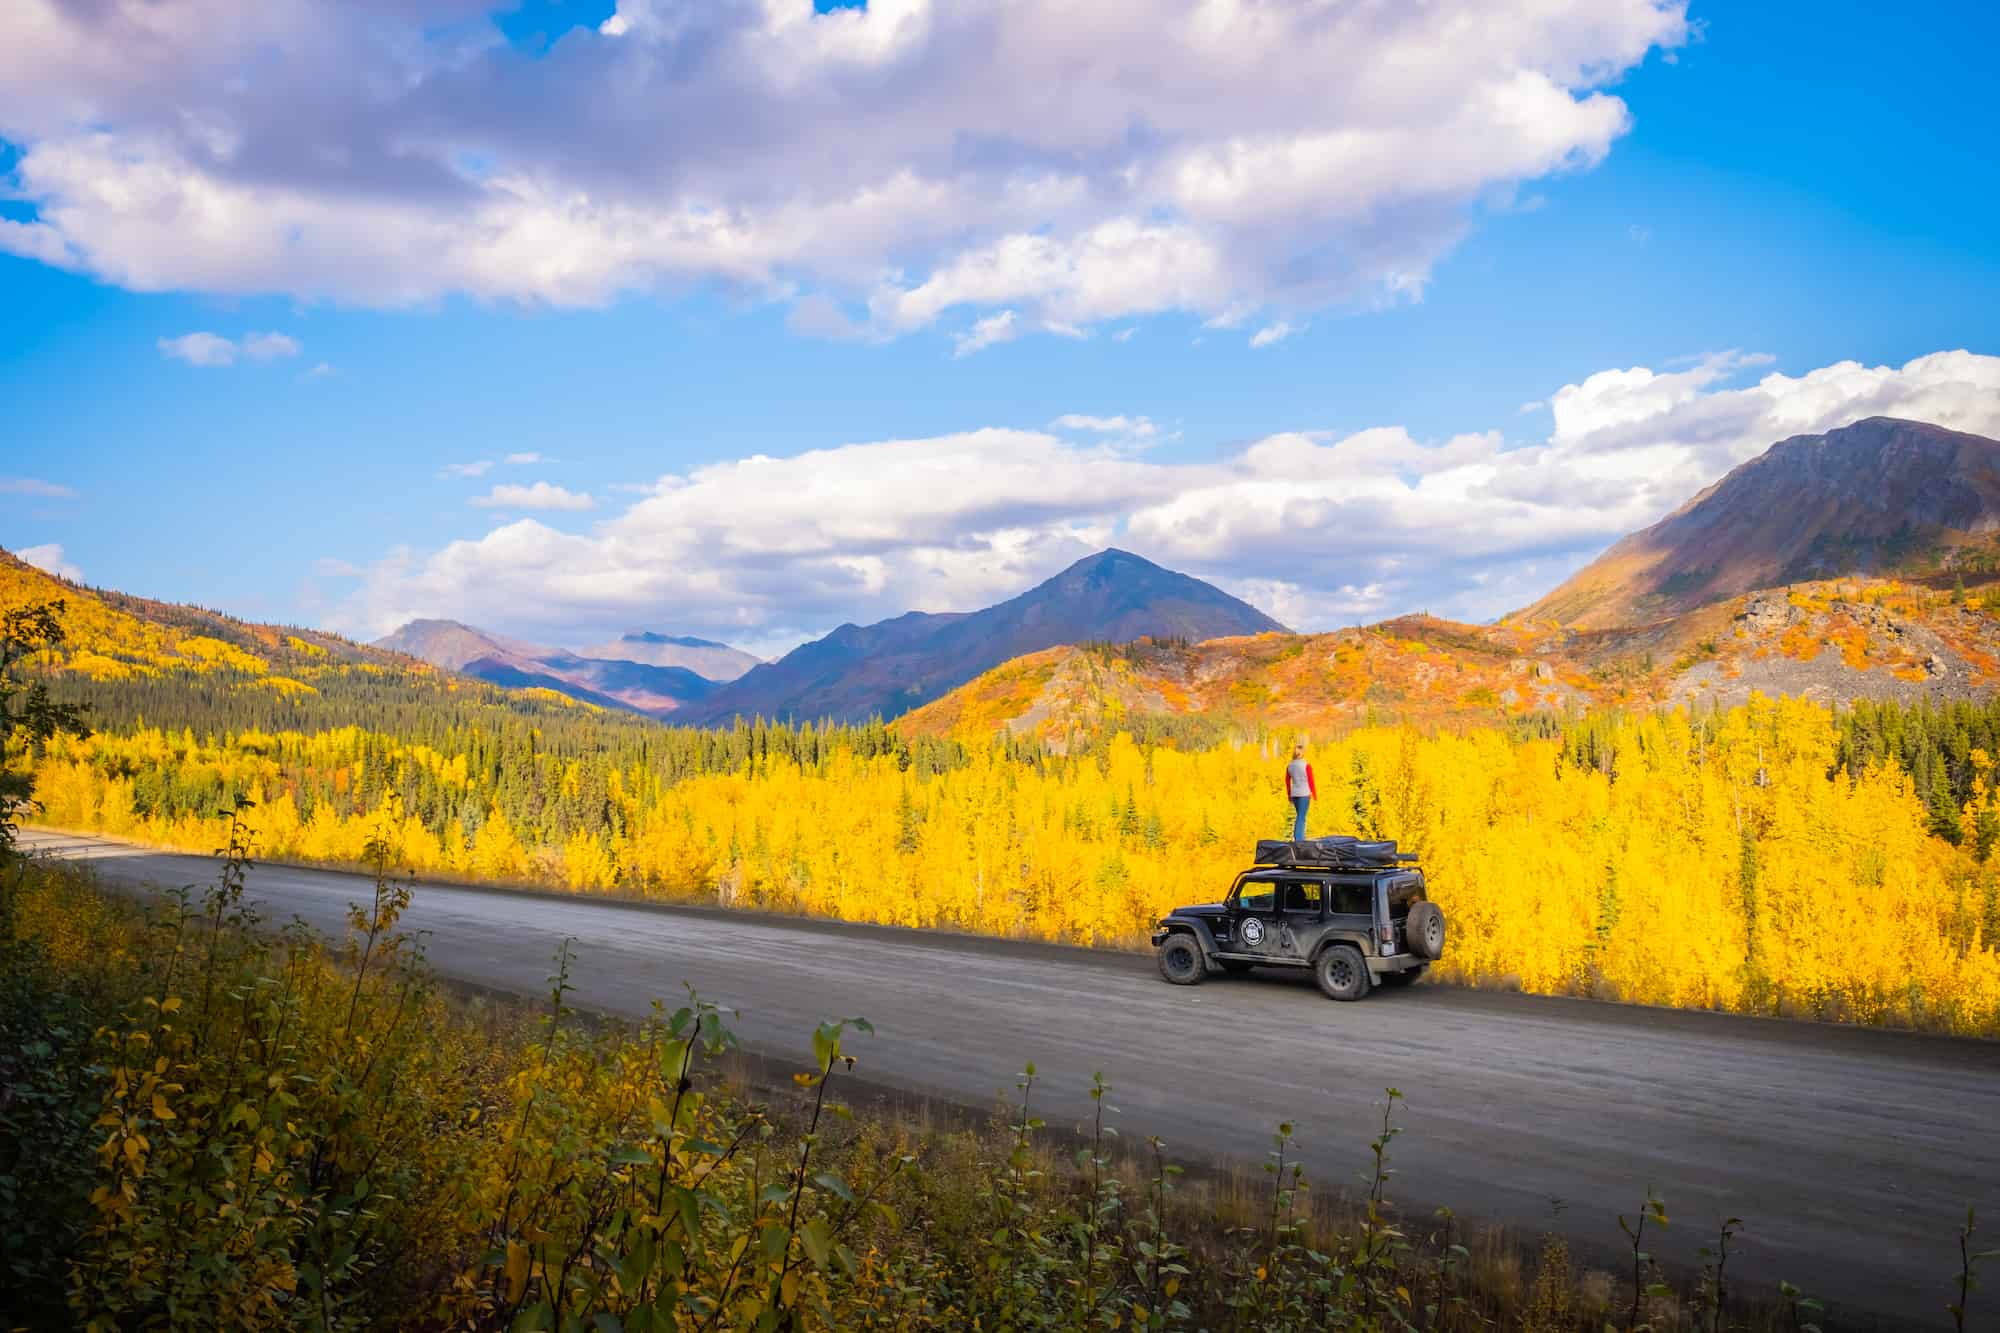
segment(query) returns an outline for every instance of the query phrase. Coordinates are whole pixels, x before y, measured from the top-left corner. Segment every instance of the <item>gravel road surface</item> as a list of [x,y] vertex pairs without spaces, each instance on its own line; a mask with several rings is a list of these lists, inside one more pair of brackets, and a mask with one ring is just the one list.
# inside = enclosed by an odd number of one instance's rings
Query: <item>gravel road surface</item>
[[[1164,985],[1147,957],[949,935],[425,884],[403,924],[430,933],[429,956],[444,975],[498,989],[540,993],[559,939],[576,936],[577,1005],[642,1016],[654,998],[678,999],[684,980],[741,1015],[734,1026],[748,1048],[783,1059],[807,1059],[811,1027],[825,1017],[865,1015],[877,1031],[849,1042],[869,1079],[983,1108],[1008,1092],[1025,1060],[1037,1063],[1043,1112],[1052,1127],[1082,1120],[1092,1071],[1105,1071],[1128,1139],[1156,1133],[1184,1154],[1259,1163],[1279,1119],[1295,1121],[1308,1170],[1324,1189],[1361,1170],[1386,1085],[1405,1093],[1393,1195],[1406,1205],[1448,1202],[1461,1214],[1546,1229],[1554,1197],[1566,1202],[1555,1224],[1590,1250],[1619,1241],[1615,1214],[1635,1212],[1650,1182],[1666,1200],[1674,1224],[1649,1250],[1688,1266],[1723,1214],[1747,1221],[1732,1275],[1773,1285],[1780,1277],[1891,1327],[1941,1324],[1957,1257],[1954,1233],[1969,1202],[2000,1221],[2000,1043],[1423,986],[1344,1005],[1324,1000],[1303,979],[1215,979],[1195,989]],[[270,920],[299,917],[333,934],[368,881],[349,873],[262,865],[248,883]],[[36,830],[25,841],[49,854],[89,859],[114,883],[169,885],[210,881],[213,861]],[[1967,1326],[2000,1328],[2000,1282],[1988,1281],[1983,1316]]]

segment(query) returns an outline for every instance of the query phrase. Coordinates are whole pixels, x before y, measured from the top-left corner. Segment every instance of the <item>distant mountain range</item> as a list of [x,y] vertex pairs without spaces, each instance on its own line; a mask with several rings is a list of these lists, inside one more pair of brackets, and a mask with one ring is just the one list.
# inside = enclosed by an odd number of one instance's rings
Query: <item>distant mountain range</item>
[[[1028,724],[1048,736],[1108,718],[1159,711],[1309,719],[1383,708],[1437,715],[1747,695],[1750,689],[1836,698],[1986,690],[2000,684],[1984,666],[2000,643],[1988,619],[1935,608],[1878,584],[1860,621],[1811,588],[1796,599],[1769,590],[1833,579],[1893,575],[1934,586],[2000,570],[2000,442],[1916,422],[1873,417],[1824,434],[1787,438],[1733,471],[1657,524],[1624,538],[1563,585],[1500,624],[1480,627],[1411,616],[1275,648],[1239,640],[1285,627],[1258,610],[1208,584],[1116,549],[1093,555],[1016,598],[971,614],[911,613],[864,627],[850,624],[730,679],[650,676],[647,659],[745,664],[748,656],[717,645],[637,632],[581,655],[536,648],[446,622],[418,622],[381,643],[498,684],[535,684],[694,725],[725,725],[738,716],[784,720],[910,718],[912,728],[939,733]],[[1125,644],[1147,636],[1154,646],[1124,652],[1122,673],[1107,673],[1087,644]],[[626,654],[617,666],[593,655]],[[1322,647],[1332,658],[1307,668]]]
[[637,631],[580,653],[530,644],[449,620],[412,620],[373,645],[498,685],[549,688],[581,700],[692,724],[727,724],[738,716],[798,721],[894,718],[1012,657],[1061,644],[1092,640],[1123,641],[1144,636],[1193,640],[1285,630],[1270,617],[1211,585],[1116,549],[1087,557],[1022,595],[975,613],[910,613],[865,627],[846,624],[769,664],[717,641]]
[[1086,558],[1015,598],[974,613],[940,614],[913,612],[865,627],[848,624],[748,673],[694,705],[675,720],[720,725],[738,716],[794,720],[892,718],[928,702],[1003,661],[1057,645],[1094,641],[1122,642],[1142,637],[1196,640],[1288,630],[1270,616],[1203,581],[1161,567],[1128,552],[1110,548]]
[[549,688],[581,701],[699,725],[726,725],[739,717],[848,723],[905,714],[1011,657],[1068,642],[1138,638],[1202,638],[1285,629],[1281,623],[1221,589],[1121,550],[1100,550],[1018,596],[982,610],[941,614],[919,610],[866,626],[847,623],[769,663],[715,640],[637,630],[580,652],[542,646],[451,620],[413,620],[374,644],[495,685]]
[[1488,626],[1409,616],[1325,635],[1292,635],[1268,615],[1206,583],[1118,550],[1101,551],[1015,598],[970,614],[911,613],[864,627],[848,624],[767,664],[718,642],[637,630],[582,653],[540,646],[447,620],[416,620],[370,647],[316,631],[241,622],[219,612],[64,584],[0,551],[0,602],[10,605],[60,595],[68,599],[77,643],[62,670],[101,681],[224,671],[307,716],[350,717],[368,691],[437,689],[434,667],[507,688],[542,688],[567,698],[508,696],[516,707],[563,710],[576,701],[689,724],[725,725],[738,716],[785,720],[896,718],[909,731],[979,737],[1000,726],[1055,742],[1155,715],[1204,719],[1199,725],[1335,728],[1374,716],[1469,717],[1784,694],[1838,702],[1862,697],[1981,696],[2000,690],[2000,442],[1919,423],[1877,418],[1777,443],[1653,526],[1627,537],[1528,609]]
[[579,650],[582,657],[644,664],[659,667],[681,667],[714,682],[730,682],[761,663],[762,659],[723,643],[695,637],[666,635],[648,631],[631,631],[607,643]]
[[1790,437],[1735,469],[1657,524],[1620,540],[1603,555],[1517,616],[1591,629],[1661,621],[1754,590],[1841,576],[1936,571],[2000,528],[2000,442],[1913,421],[1877,417],[1820,435]]
[[[717,682],[683,666],[587,656],[499,636],[455,621],[426,619],[409,622],[372,646],[398,652],[465,675],[510,688],[547,688],[588,703],[668,717],[715,691]],[[696,640],[702,653],[749,657],[723,645]],[[677,646],[669,639],[662,646]]]
[[1841,702],[1862,698],[1974,697],[2000,690],[2000,441],[1907,421],[1874,417],[1822,435],[1788,438],[1736,469],[1658,524],[1626,538],[1536,604],[1495,624],[1475,626],[1415,615],[1320,635],[1102,649],[1056,648],[1003,663],[902,719],[909,732],[977,739],[999,727],[1057,746],[1150,716],[1223,727],[1265,726],[1323,732],[1384,715],[1443,720],[1605,707],[1743,701],[1753,692]]

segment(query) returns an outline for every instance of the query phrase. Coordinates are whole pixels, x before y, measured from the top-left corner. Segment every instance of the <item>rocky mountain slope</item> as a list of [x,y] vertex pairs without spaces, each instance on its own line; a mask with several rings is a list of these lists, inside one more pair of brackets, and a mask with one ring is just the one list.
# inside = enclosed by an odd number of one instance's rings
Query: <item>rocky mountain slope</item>
[[1734,470],[1659,523],[1627,537],[1515,618],[1597,628],[1664,620],[1759,589],[1850,575],[1926,574],[1959,567],[1991,568],[2000,524],[2000,441],[1898,418],[1870,418],[1831,432],[1788,438]]
[[373,645],[507,688],[548,688],[582,701],[664,717],[709,695],[717,683],[684,667],[592,657],[503,637],[455,621],[426,619],[409,622]]
[[1418,616],[1316,635],[1263,635],[1190,644],[1140,642],[1112,647],[1060,647],[1010,661],[904,717],[898,724],[910,734],[980,740],[1001,729],[1064,748],[1114,729],[1253,733],[1264,727],[1326,735],[1375,721],[1486,722],[1582,709],[1743,702],[1754,692],[1844,703],[1859,698],[1984,695],[2000,687],[2000,583],[1966,593],[1894,580],[1858,579],[1820,582],[1749,594],[1642,627],[1588,630],[1513,620],[1483,627]]
[[954,614],[911,613],[867,627],[845,625],[774,662],[755,668],[675,719],[724,725],[736,716],[779,719],[861,721],[871,716],[894,717],[924,704],[1006,660],[1059,645],[1095,641],[1119,642],[1147,635],[1192,641],[1284,629],[1276,620],[1211,585],[1114,548],[1088,557],[1020,596],[978,612]]

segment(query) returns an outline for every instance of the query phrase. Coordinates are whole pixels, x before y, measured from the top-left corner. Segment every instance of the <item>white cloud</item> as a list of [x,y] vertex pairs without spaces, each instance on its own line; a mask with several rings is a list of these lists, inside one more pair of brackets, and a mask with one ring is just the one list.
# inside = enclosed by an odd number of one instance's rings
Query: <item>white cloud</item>
[[588,493],[574,493],[544,481],[538,481],[530,485],[504,484],[494,486],[488,494],[471,498],[468,503],[477,507],[534,510],[581,511],[592,509],[594,502]]
[[163,355],[202,368],[219,368],[233,366],[240,358],[259,363],[297,356],[302,349],[296,340],[285,334],[273,332],[247,334],[240,342],[206,331],[196,331],[178,337],[157,339],[156,345]]
[[302,347],[296,340],[282,333],[267,332],[247,334],[241,345],[243,355],[250,360],[260,362],[299,356]]
[[302,374],[301,378],[307,380],[316,380],[330,377],[338,373],[330,363],[321,361]]
[[2000,437],[2000,359],[1957,351],[1918,358],[1898,368],[1841,363],[1798,376],[1774,373],[1737,388],[1727,380],[1765,358],[1718,355],[1682,371],[1606,370],[1556,392],[1553,431],[1542,442],[1515,448],[1496,429],[1425,441],[1400,428],[1272,434],[1217,462],[1157,461],[1145,438],[1111,429],[1121,418],[1070,415],[1047,431],[986,429],[932,438],[838,445],[780,459],[761,455],[664,475],[586,533],[563,533],[527,517],[429,553],[402,551],[375,565],[333,622],[348,631],[376,635],[416,615],[446,616],[552,638],[646,621],[780,649],[845,621],[867,622],[909,610],[969,610],[1003,599],[1094,549],[1113,543],[1216,582],[1299,627],[1320,628],[1416,609],[1481,620],[1530,602],[1619,535],[1653,522],[1729,469],[1786,436],[1830,429],[1870,415],[1900,415]]
[[1129,342],[1136,331],[1136,327],[1128,327],[1118,331],[1112,335],[1112,340],[1119,343]]
[[869,334],[865,325],[852,318],[836,301],[822,293],[814,292],[801,297],[788,312],[786,323],[789,330],[798,335],[837,341],[853,341],[867,338]]
[[1254,349],[1258,349],[1273,345],[1290,337],[1303,330],[1285,321],[1280,320],[1258,330],[1250,339],[1249,346]]
[[0,218],[0,251],[56,267],[67,268],[78,266],[79,257],[72,253],[62,236],[56,229],[44,223],[26,223]]
[[953,334],[955,357],[964,357],[994,345],[1012,340],[1019,336],[1016,311],[1009,309],[978,320],[969,331]]
[[538,452],[516,452],[507,454],[502,460],[505,464],[518,466],[539,464],[548,461]]
[[1097,416],[1071,413],[1056,418],[1050,425],[1056,429],[1086,432],[1096,434],[1146,439],[1157,435],[1157,427],[1148,417],[1119,415],[1111,416]]
[[163,355],[199,367],[213,368],[233,365],[238,357],[238,348],[234,342],[213,333],[196,331],[172,339],[162,338],[155,343]]
[[438,474],[441,479],[453,479],[476,478],[482,476],[494,466],[493,460],[488,459],[462,463],[446,463]]
[[50,543],[23,548],[17,554],[22,561],[47,573],[78,583],[83,581],[82,571],[74,564],[66,561],[63,545]]
[[990,5],[887,0],[819,15],[808,0],[624,0],[599,29],[569,32],[541,59],[521,61],[486,18],[496,0],[398,0],[398,4],[324,5],[301,0],[15,1],[0,9],[0,136],[22,149],[14,172],[31,221],[0,221],[0,248],[134,289],[261,293],[393,307],[464,292],[481,298],[582,305],[705,282],[795,304],[793,326],[817,336],[894,336],[964,313],[976,322],[1016,310],[1019,330],[1071,331],[1167,309],[1209,317],[1276,304],[1294,310],[1412,299],[1489,200],[1511,200],[1524,184],[1597,163],[1629,125],[1627,107],[1609,88],[1648,54],[1688,40],[1684,0],[1457,0],[1385,6],[1302,0],[1022,0]]
[[36,498],[55,499],[75,498],[77,493],[73,488],[37,478],[17,477],[13,478],[0,478],[0,494],[17,495]]

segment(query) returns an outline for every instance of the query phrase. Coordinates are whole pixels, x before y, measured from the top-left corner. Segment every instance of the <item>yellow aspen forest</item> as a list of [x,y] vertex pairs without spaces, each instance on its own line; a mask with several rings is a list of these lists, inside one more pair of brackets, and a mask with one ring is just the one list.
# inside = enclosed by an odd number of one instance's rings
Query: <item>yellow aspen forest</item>
[[[727,769],[666,778],[657,766],[541,755],[531,798],[500,763],[359,731],[194,734],[141,728],[52,743],[34,770],[42,822],[203,853],[221,846],[233,797],[247,795],[258,857],[357,864],[370,837],[385,832],[413,874],[462,877],[1114,947],[1137,946],[1166,909],[1223,895],[1258,837],[1284,836],[1291,815],[1278,790],[1281,736],[1196,749],[1144,746],[1122,733],[1085,756],[1030,755],[998,741],[947,765],[911,764],[909,752],[830,745],[807,757],[768,751]],[[1377,726],[1311,748],[1320,790],[1310,830],[1388,837],[1417,852],[1453,933],[1441,980],[1668,1005],[2000,1034],[2000,901],[1988,852],[2000,823],[1991,756],[1971,749],[1969,794],[1952,815],[1897,762],[1842,763],[1837,715],[1811,702],[1761,699],[1726,712],[1595,719],[1587,736]]]

